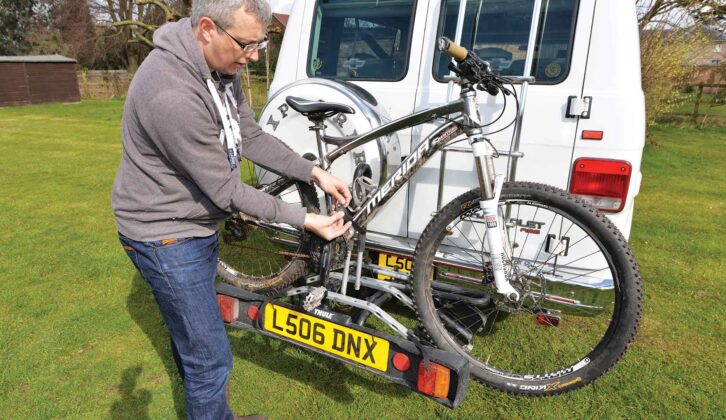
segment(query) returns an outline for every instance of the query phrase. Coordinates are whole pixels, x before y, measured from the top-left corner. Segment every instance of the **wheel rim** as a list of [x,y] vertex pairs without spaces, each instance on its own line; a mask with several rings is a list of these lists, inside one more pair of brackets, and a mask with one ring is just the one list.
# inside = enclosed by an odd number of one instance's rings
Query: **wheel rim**
[[[478,206],[474,206],[450,223],[445,231],[434,242],[437,250],[432,272],[433,282],[430,299],[435,309],[434,318],[448,345],[469,356],[474,364],[499,375],[534,380],[557,377],[582,368],[588,364],[593,353],[605,344],[617,320],[617,298],[618,282],[616,270],[612,270],[612,258],[587,227],[574,222],[561,210],[524,200],[504,199],[499,209],[501,220],[505,220],[505,270],[515,286],[524,297],[518,305],[509,304],[496,294],[491,276],[484,220]],[[458,287],[459,291],[442,293],[441,284]],[[482,295],[491,297],[488,303],[482,303]],[[547,242],[549,235],[555,236]]]
[[[225,270],[234,277],[265,278],[273,277],[284,271],[297,262],[303,260],[307,260],[309,256],[301,252],[300,235],[298,230],[289,225],[277,223],[266,223],[242,214],[230,217],[222,225],[219,258],[223,262]],[[302,205],[302,196],[295,183],[287,182],[281,186],[282,178],[262,168],[247,164],[242,176],[247,179],[250,185],[266,191],[289,203]]]

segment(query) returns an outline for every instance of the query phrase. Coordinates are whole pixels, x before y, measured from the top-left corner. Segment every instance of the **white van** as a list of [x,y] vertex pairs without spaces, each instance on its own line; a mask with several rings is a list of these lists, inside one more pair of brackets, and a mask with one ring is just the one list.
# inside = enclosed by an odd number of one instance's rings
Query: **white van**
[[[519,149],[522,158],[497,158],[498,171],[518,180],[551,184],[582,196],[609,215],[627,238],[630,230],[635,199],[641,182],[640,166],[645,134],[645,111],[640,72],[639,44],[635,2],[592,0],[297,0],[290,15],[268,102],[260,117],[260,126],[288,143],[298,152],[318,155],[313,133],[307,130],[310,122],[284,104],[287,96],[347,103],[357,109],[357,114],[327,122],[329,135],[359,134],[385,121],[441,104],[458,96],[458,87],[446,82],[448,59],[436,50],[436,37],[444,35],[473,51],[503,76],[534,76],[532,84],[521,77],[515,86],[522,101],[520,133],[515,132],[514,124],[496,134],[518,115],[511,97],[501,117],[488,130],[491,141],[500,152]],[[410,255],[417,239],[437,208],[478,184],[472,154],[458,152],[469,147],[464,141],[442,158],[433,157],[369,224],[368,240],[374,248]],[[353,167],[363,159],[374,167],[374,179],[380,183],[435,126],[431,124],[398,133],[398,137],[372,143],[333,165],[332,172],[352,181]],[[483,120],[493,120],[503,112],[503,96],[492,97],[483,92],[478,96]]]

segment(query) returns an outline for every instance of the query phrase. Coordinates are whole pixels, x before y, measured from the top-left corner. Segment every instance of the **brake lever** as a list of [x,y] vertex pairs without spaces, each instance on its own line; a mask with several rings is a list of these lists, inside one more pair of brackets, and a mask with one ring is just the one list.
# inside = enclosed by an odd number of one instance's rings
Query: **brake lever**
[[462,75],[461,74],[461,71],[453,62],[449,62],[447,68],[458,76]]
[[478,84],[477,85],[477,89],[482,91],[486,91],[488,93],[492,96],[496,96],[499,92],[500,88],[495,84],[487,81],[483,81]]

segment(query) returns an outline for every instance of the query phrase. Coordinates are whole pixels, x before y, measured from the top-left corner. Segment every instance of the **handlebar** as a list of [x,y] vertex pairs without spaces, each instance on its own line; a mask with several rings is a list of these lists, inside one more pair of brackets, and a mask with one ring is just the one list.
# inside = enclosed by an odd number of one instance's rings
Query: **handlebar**
[[457,75],[456,83],[464,86],[468,84],[474,85],[478,89],[486,92],[493,96],[497,95],[501,91],[508,95],[508,90],[503,88],[501,78],[492,72],[489,63],[479,58],[476,54],[446,38],[442,36],[437,39],[437,48],[443,53],[447,54],[455,59],[456,63],[449,63],[448,68]]
[[[445,81],[454,81],[460,84],[462,81],[462,76],[473,76],[477,79],[488,78],[502,78],[493,73],[488,62],[481,59],[474,53],[450,40],[449,38],[442,36],[437,39],[437,46],[439,51],[448,55],[455,59],[458,65],[451,63],[449,67],[457,76],[444,76]],[[531,76],[507,76],[506,81],[511,83],[514,82],[522,82],[535,83],[535,78]],[[470,78],[471,83],[477,81]],[[461,74],[467,72],[471,74]]]

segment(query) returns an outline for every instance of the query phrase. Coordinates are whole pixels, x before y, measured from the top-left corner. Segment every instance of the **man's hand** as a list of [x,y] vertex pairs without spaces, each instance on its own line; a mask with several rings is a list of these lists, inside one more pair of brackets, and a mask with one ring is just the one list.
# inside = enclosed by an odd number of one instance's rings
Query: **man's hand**
[[324,191],[329,194],[332,195],[336,202],[343,204],[344,208],[348,206],[352,197],[349,188],[343,181],[317,166],[315,166],[312,171],[311,176],[311,180],[316,184]]
[[327,241],[334,239],[343,234],[351,227],[351,222],[344,223],[343,218],[343,212],[337,212],[331,216],[327,216],[311,213],[306,214],[304,223],[304,227]]

